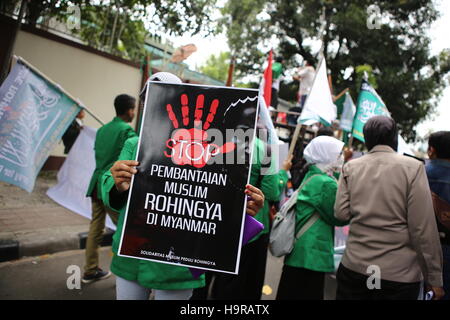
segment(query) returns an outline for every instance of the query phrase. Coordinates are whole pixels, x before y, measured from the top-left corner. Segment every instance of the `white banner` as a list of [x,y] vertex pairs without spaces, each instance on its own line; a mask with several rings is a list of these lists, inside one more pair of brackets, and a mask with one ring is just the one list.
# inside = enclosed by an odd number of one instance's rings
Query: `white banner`
[[[86,196],[87,191],[91,177],[95,169],[95,160],[94,145],[96,133],[96,129],[84,126],[66,158],[63,165],[57,174],[58,183],[47,191],[47,195],[53,200],[62,206],[80,215],[90,219],[92,215],[91,198]],[[106,226],[115,231],[115,226],[107,214],[106,221]]]
[[407,145],[406,141],[404,140],[400,134],[399,133],[398,140],[398,146],[397,151],[398,153],[403,155],[404,154],[408,154],[414,156],[414,153],[411,148]]
[[301,123],[307,125],[320,121],[320,118],[327,122],[329,125],[336,119],[337,113],[336,107],[333,101],[329,84],[327,75],[327,71],[325,59],[323,57],[317,70],[313,85],[304,105],[301,115],[298,120]]

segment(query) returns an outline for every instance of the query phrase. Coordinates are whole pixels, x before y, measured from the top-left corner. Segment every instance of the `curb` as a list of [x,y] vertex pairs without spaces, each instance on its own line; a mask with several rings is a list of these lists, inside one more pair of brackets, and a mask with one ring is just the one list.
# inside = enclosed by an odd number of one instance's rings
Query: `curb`
[[[112,235],[113,237],[115,231],[108,228],[105,230],[102,241],[100,245],[101,247],[106,246],[111,246],[112,242]],[[81,232],[83,233],[79,233],[79,249],[84,249],[86,248],[86,244],[88,233],[89,232]]]
[[[46,254],[51,254],[64,251],[85,249],[88,232],[81,232],[77,234],[52,235],[44,239],[40,238],[30,239],[23,241],[11,239],[0,239],[0,263],[19,259],[25,257],[38,256]],[[112,246],[112,238],[114,231],[106,227],[100,247]]]
[[19,251],[19,242],[15,240],[5,239],[0,239],[0,263],[12,260],[16,260],[20,258]]

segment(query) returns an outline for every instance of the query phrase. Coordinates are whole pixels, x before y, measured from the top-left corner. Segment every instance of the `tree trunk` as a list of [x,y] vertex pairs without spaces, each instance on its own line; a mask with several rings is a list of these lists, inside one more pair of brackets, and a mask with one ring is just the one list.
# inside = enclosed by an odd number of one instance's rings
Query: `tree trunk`
[[119,11],[120,7],[119,6],[119,2],[116,0],[116,11],[113,26],[110,38],[109,49],[110,47],[110,52],[112,52],[114,41],[115,32],[116,32],[117,23],[119,15]]
[[117,35],[117,42],[120,39],[127,22],[128,16],[128,12],[126,8],[121,22],[119,31]]
[[[109,18],[111,12],[112,6],[110,5],[108,5],[108,10],[107,10],[103,25],[103,29],[100,35],[100,43],[102,48],[106,46],[107,38],[107,34]],[[103,0],[100,5],[100,9],[101,11],[103,7]]]

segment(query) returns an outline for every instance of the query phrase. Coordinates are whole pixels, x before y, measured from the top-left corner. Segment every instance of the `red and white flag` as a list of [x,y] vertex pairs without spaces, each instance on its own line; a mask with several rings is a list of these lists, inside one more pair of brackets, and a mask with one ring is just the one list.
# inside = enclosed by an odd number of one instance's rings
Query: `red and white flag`
[[272,50],[270,50],[268,60],[268,65],[264,73],[264,99],[267,107],[271,106],[272,80],[272,66],[273,54]]

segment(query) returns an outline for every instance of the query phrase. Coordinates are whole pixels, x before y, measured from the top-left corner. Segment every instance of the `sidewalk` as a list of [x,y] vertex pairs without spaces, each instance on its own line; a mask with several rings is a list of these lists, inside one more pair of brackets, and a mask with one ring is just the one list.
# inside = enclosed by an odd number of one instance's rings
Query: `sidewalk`
[[33,192],[29,193],[15,186],[0,181],[0,262],[16,259],[26,256],[34,256],[62,251],[79,249],[83,247],[83,237],[89,228],[89,220],[61,206],[49,198],[46,193],[49,187],[57,183],[56,171],[44,171],[39,175]]

